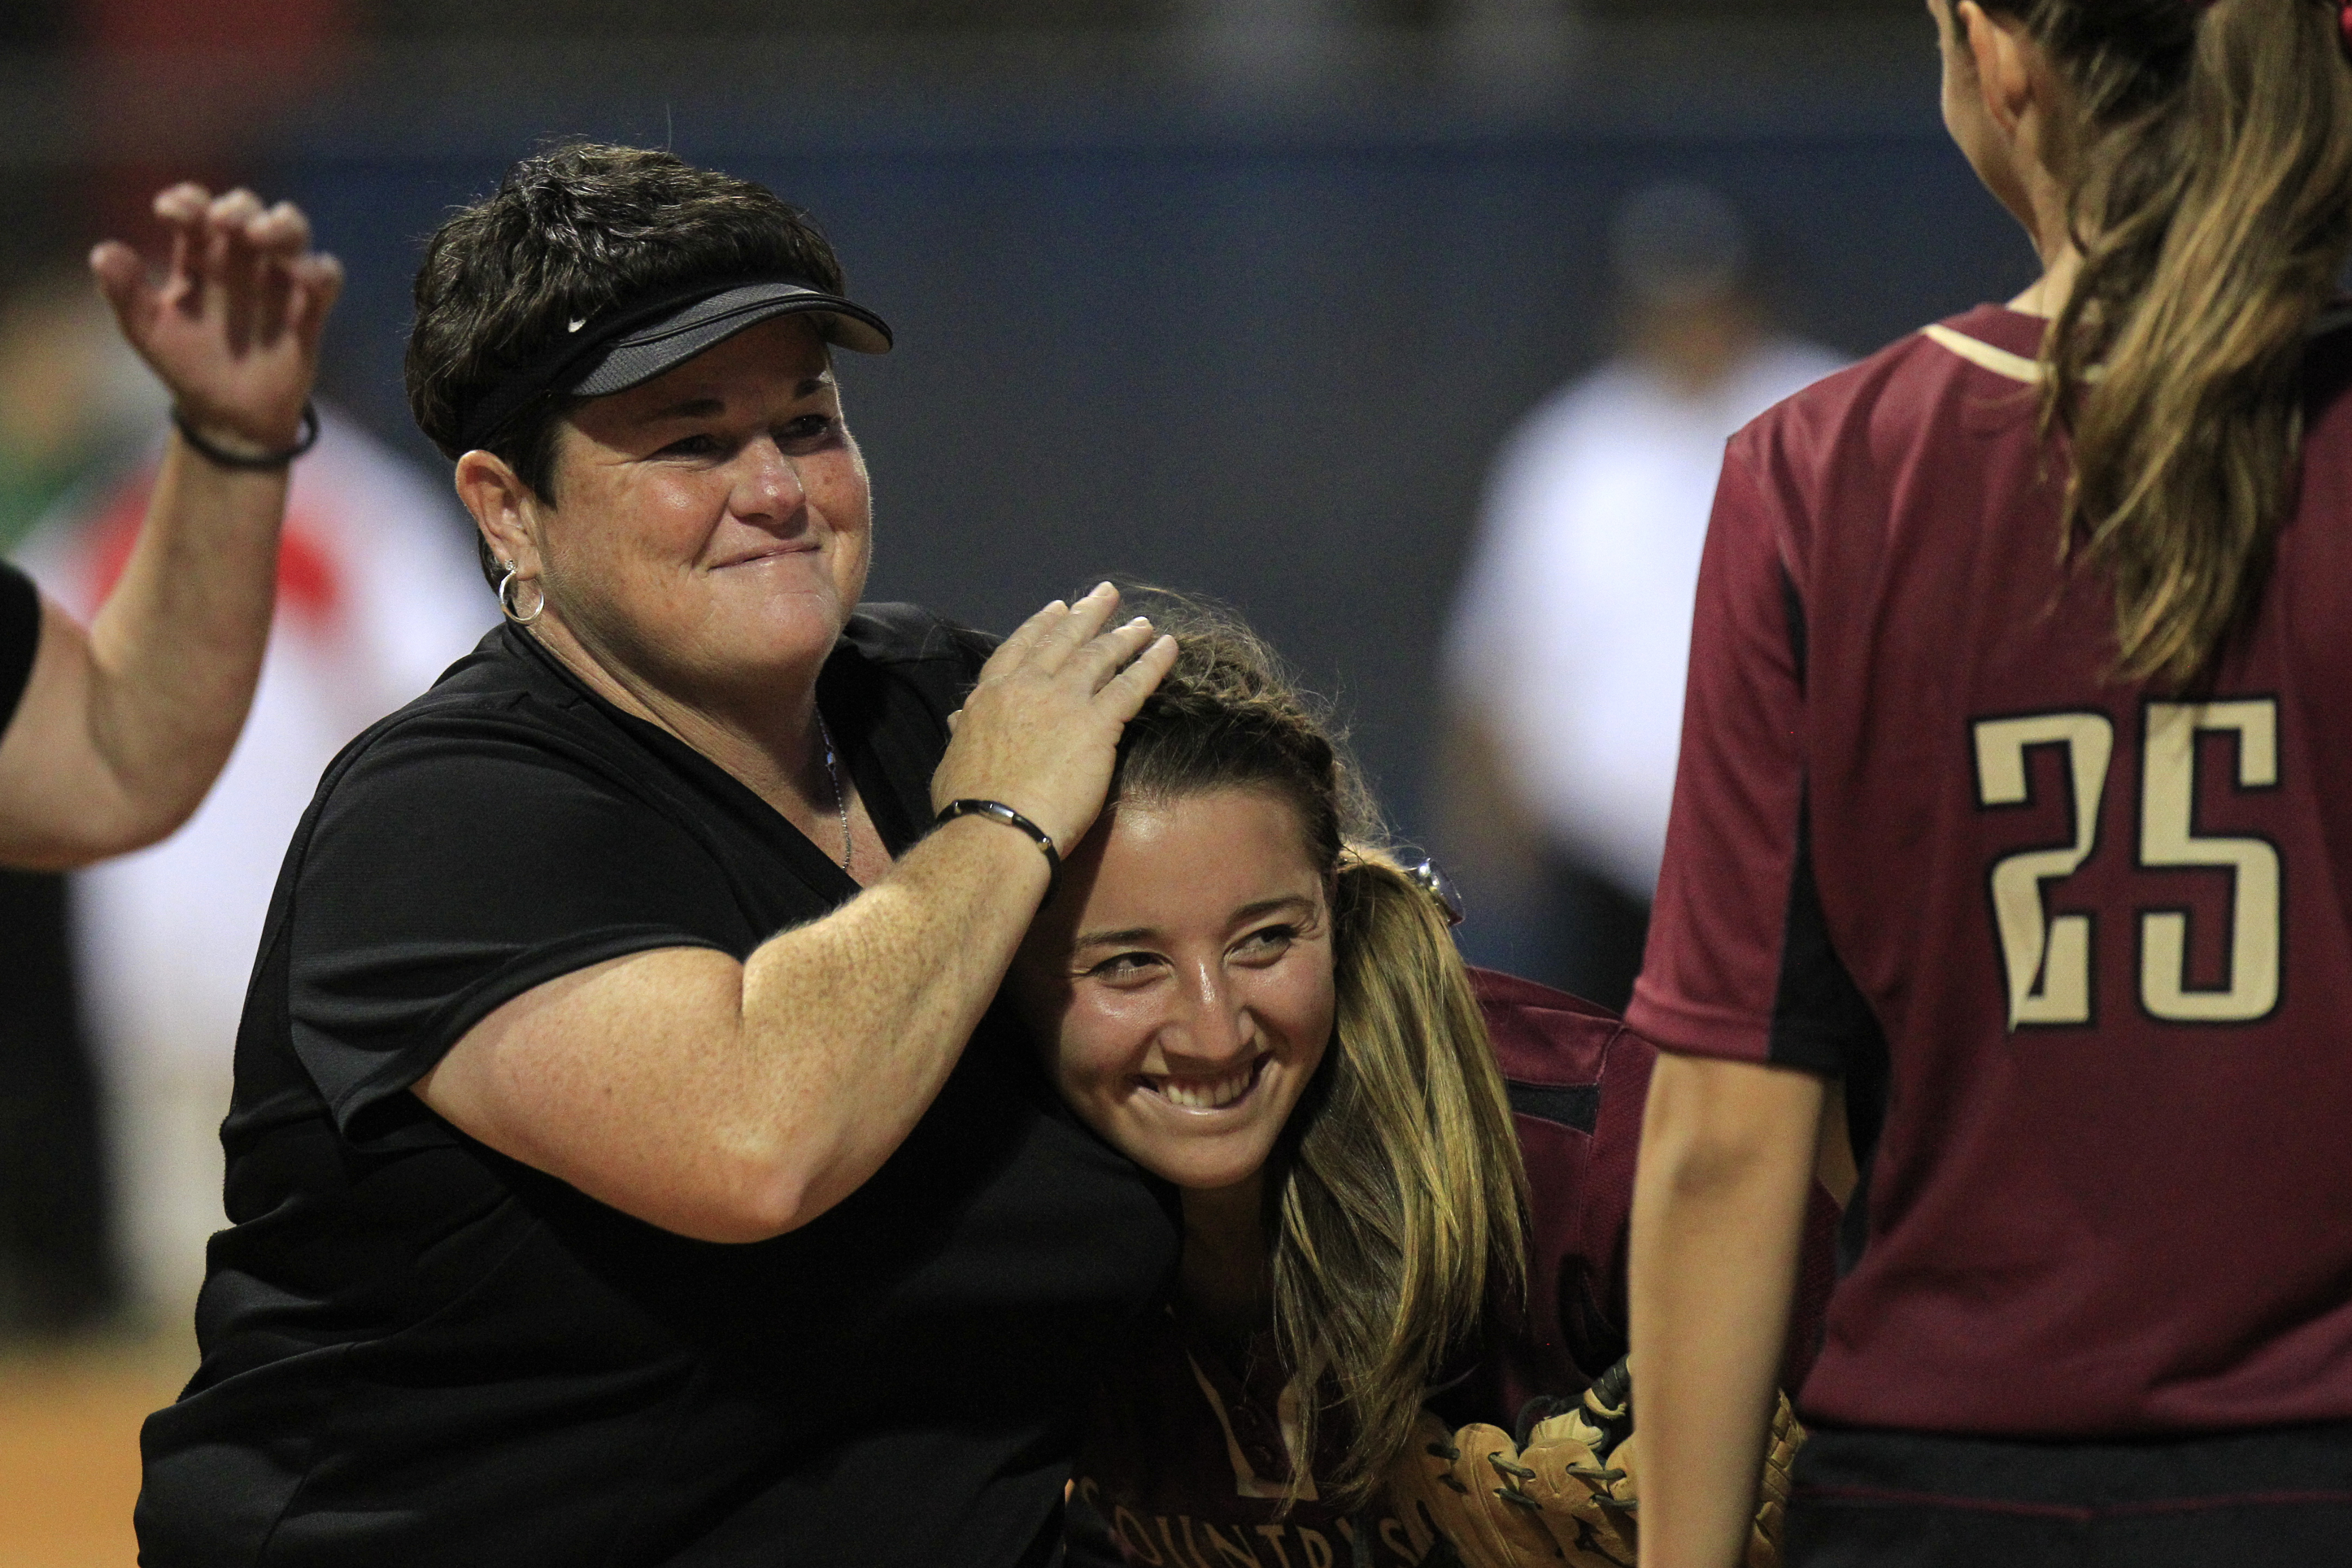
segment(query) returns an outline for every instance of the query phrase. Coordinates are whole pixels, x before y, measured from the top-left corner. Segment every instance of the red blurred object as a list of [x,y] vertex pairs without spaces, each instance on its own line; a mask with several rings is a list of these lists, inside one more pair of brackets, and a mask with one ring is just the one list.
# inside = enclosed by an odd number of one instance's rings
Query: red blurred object
[[112,236],[151,249],[154,245],[153,195],[166,185],[191,178],[219,191],[241,183],[253,133],[320,88],[340,62],[356,20],[353,0],[78,0],[75,32],[82,53],[100,166],[87,193],[91,238]]
[[88,47],[100,54],[225,50],[246,51],[287,61],[331,51],[351,30],[353,8],[344,0],[80,0],[80,33]]
[[[278,576],[278,604],[311,626],[322,626],[333,621],[345,595],[332,557],[316,540],[317,528],[296,508],[289,510],[282,533]],[[152,482],[152,473],[143,473],[123,483],[85,533],[85,582],[89,585],[89,609],[93,610],[110,595],[126,567],[144,519]]]

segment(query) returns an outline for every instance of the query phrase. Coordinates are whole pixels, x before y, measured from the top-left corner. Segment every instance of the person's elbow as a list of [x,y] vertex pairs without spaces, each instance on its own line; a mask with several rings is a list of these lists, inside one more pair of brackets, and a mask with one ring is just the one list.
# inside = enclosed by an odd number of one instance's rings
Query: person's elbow
[[764,1129],[715,1140],[690,1166],[698,1178],[657,1203],[658,1213],[642,1216],[690,1239],[730,1245],[750,1245],[774,1239],[814,1222],[855,1189],[835,1180],[810,1156],[807,1142]]
[[1763,1184],[1780,1184],[1790,1170],[1811,1173],[1822,1095],[1822,1081],[1810,1073],[1785,1068],[1661,1053],[1644,1114],[1641,1172],[1643,1182],[1684,1201],[1718,1199]]
[[205,796],[202,790],[147,795],[107,789],[93,789],[51,802],[33,802],[8,813],[0,825],[0,865],[27,872],[70,872],[150,847],[170,837],[191,818]]
[[129,792],[120,805],[100,822],[83,847],[86,864],[144,849],[173,836],[194,816],[209,792],[215,775],[209,773],[201,779],[164,781],[143,790]]
[[1678,1201],[1706,1202],[1738,1194],[1765,1177],[1770,1170],[1769,1152],[1751,1140],[1712,1127],[1694,1128],[1684,1137],[1661,1140],[1643,1164],[1643,1173],[1652,1186]]
[[0,863],[28,870],[66,871],[147,847],[173,835],[196,813],[226,763],[230,744],[187,744],[141,751],[116,744],[102,718],[69,682],[43,680],[37,667],[37,684],[27,689],[21,709],[0,739]]
[[35,870],[67,871],[152,846],[171,836],[195,814],[229,760],[249,705],[250,687],[234,699],[190,704],[156,689],[156,683],[108,672],[84,629],[65,613],[45,605],[36,656],[12,712],[0,726],[0,864]]
[[668,1140],[661,1149],[633,1151],[620,1158],[559,1141],[543,1141],[476,1122],[470,1130],[460,1121],[460,1130],[526,1164],[569,1184],[590,1198],[641,1222],[691,1240],[725,1245],[750,1245],[774,1239],[813,1222],[845,1194],[827,1194],[807,1162],[772,1137],[719,1127],[703,1129],[698,1136]]
[[807,1226],[853,1192],[887,1155],[865,1109],[825,1091],[823,1076],[787,1069],[817,1051],[805,1037],[779,1042],[744,1033],[743,965],[727,953],[698,946],[662,948],[607,960],[544,983],[505,1003],[478,1022],[411,1087],[427,1107],[464,1134],[637,1220],[698,1241],[740,1244],[765,1241]]

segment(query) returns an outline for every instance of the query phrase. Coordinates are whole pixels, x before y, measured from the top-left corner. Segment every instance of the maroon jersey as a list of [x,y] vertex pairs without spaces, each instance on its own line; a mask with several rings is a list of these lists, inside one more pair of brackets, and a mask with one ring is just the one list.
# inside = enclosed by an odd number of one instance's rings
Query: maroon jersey
[[1843,1076],[1865,1181],[1846,1222],[1861,1250],[1832,1300],[1826,1343],[1800,1405],[1813,1421],[2016,1437],[2208,1432],[2352,1416],[2352,334],[2324,321],[2307,353],[2308,425],[2297,510],[2280,531],[2266,593],[2206,688],[2188,693],[2115,679],[2114,599],[2103,578],[2058,561],[2063,469],[2035,436],[2038,320],[1987,306],[1904,341],[1776,407],[1731,441],[1700,577],[1680,773],[1646,962],[1629,1020],[1664,1048]]
[[[1360,1563],[1404,1568],[1416,1562],[1402,1527],[1380,1498],[1360,1516],[1346,1517],[1316,1496],[1311,1478],[1337,1457],[1330,1426],[1301,1502],[1281,1513],[1297,1445],[1286,1377],[1266,1333],[1236,1367],[1173,1306],[1144,1321],[1099,1384],[1074,1482],[1073,1563],[1262,1564],[1265,1568],[1324,1568]],[[1508,1428],[1535,1394],[1575,1395],[1625,1352],[1627,1221],[1643,1107],[1654,1051],[1609,1012],[1534,983],[1475,969],[1471,973],[1512,1106],[1531,1196],[1528,1313],[1498,1314],[1475,1349],[1428,1402],[1451,1426],[1483,1420]],[[1832,1222],[1825,1197],[1817,1204],[1809,1248],[1809,1301],[1801,1301],[1789,1377],[1800,1378],[1816,1339],[1827,1287]]]

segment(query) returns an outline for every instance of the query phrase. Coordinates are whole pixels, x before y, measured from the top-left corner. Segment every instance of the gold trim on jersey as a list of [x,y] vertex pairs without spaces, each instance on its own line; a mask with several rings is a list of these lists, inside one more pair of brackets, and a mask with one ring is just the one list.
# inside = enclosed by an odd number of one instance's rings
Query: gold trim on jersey
[[[1259,1479],[1244,1454],[1224,1400],[1198,1362],[1188,1352],[1187,1363],[1223,1431],[1239,1497],[1256,1499],[1277,1499],[1290,1496],[1288,1485]],[[1276,1419],[1284,1447],[1294,1474],[1303,1477],[1297,1496],[1299,1500],[1319,1500],[1308,1458],[1303,1451],[1303,1432],[1297,1406],[1297,1387],[1295,1381],[1286,1385],[1278,1397]]]
[[[1922,335],[1962,359],[1990,372],[2027,385],[2039,385],[2043,378],[2042,367],[2037,360],[2018,354],[1959,332],[1939,322],[1921,329]],[[2316,317],[2306,331],[2306,337],[2320,337],[2352,324],[2352,301],[2334,305]],[[2098,380],[2103,367],[2094,367],[2085,374],[2085,380]]]
[[1939,323],[1922,328],[1922,335],[1962,359],[1990,372],[2029,385],[2038,385],[2043,378],[2040,363],[1966,335]]

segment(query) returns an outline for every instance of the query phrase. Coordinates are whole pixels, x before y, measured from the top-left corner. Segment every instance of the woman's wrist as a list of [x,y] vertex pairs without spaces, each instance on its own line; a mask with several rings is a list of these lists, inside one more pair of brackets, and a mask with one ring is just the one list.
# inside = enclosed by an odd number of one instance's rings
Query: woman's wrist
[[1025,816],[1003,802],[980,797],[962,797],[948,801],[935,816],[935,825],[942,826],[960,817],[970,816],[999,824],[1029,837],[1039,848],[1048,868],[1048,882],[1043,901],[1050,901],[1060,883],[1062,865],[1061,854],[1051,835]]
[[200,457],[217,467],[242,471],[280,471],[316,445],[321,426],[314,405],[306,399],[293,431],[281,439],[263,439],[215,421],[198,418],[174,405],[169,416],[183,442]]

